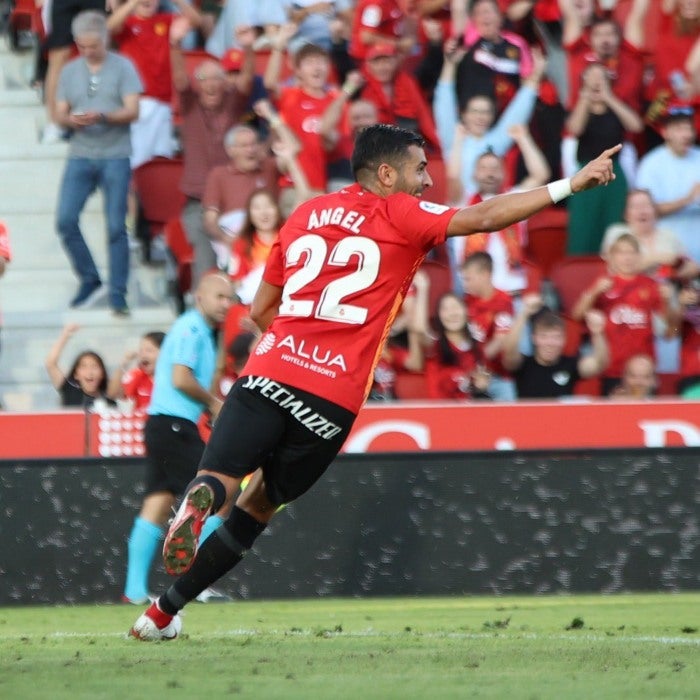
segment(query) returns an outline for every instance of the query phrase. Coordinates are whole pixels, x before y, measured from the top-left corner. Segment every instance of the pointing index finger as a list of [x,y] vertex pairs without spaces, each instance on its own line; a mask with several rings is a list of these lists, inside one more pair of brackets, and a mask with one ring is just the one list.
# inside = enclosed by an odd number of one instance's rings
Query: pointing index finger
[[601,155],[602,158],[608,158],[614,155],[620,151],[623,145],[618,143],[618,144],[610,148],[605,150]]

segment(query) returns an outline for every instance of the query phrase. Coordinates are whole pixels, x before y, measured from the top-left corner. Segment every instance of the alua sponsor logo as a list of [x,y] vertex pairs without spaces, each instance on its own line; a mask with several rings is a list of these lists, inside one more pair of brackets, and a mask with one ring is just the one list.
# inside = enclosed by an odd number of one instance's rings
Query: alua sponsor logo
[[342,353],[335,354],[332,350],[309,343],[304,339],[298,340],[291,333],[276,344],[275,348],[286,348],[290,354],[304,360],[312,362],[320,366],[330,367],[335,366],[340,368],[343,372],[347,372],[347,367],[345,359]]

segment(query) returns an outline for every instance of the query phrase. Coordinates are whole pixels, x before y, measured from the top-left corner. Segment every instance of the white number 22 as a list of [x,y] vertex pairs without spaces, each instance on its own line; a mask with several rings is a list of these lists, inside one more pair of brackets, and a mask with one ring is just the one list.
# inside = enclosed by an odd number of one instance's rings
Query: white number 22
[[[380,258],[380,247],[371,239],[359,236],[342,238],[329,253],[326,241],[318,234],[305,234],[291,243],[286,252],[286,265],[291,266],[302,262],[302,266],[291,275],[285,284],[278,314],[283,315],[305,317],[314,316],[321,319],[351,324],[361,324],[365,322],[368,312],[367,308],[341,303],[342,299],[355,292],[368,288],[378,277]],[[346,274],[329,282],[322,291],[317,301],[297,298],[293,296],[319,276],[325,264],[341,267],[355,267]]]

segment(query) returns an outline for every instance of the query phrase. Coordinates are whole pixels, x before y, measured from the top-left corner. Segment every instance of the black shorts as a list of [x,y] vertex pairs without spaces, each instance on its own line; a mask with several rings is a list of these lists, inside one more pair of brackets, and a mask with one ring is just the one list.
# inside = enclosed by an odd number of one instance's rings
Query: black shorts
[[47,49],[53,49],[69,47],[74,43],[71,28],[71,24],[76,15],[85,10],[96,10],[105,13],[105,0],[53,0],[51,10],[51,29],[46,42]]
[[301,390],[261,377],[246,376],[238,380],[229,392],[215,425],[201,462],[201,468],[240,478],[262,467],[267,495],[272,504],[278,505],[290,502],[305,493],[321,476],[337,455],[345,440],[355,419],[355,414],[333,403]]
[[145,423],[144,434],[147,467],[146,474],[146,494],[166,491],[178,496],[182,494],[195,475],[205,446],[197,427],[193,422],[182,418],[164,415],[150,415]]

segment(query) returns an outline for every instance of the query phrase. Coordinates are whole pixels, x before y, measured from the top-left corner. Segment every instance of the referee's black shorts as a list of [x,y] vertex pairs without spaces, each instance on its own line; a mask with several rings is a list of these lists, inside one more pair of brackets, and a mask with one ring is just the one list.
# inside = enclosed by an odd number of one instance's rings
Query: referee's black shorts
[[[355,419],[355,414],[333,403],[301,390],[260,377],[247,376],[238,380],[231,389],[216,422],[201,462],[201,468],[240,478],[262,467],[268,499],[276,505],[290,502],[302,495],[319,479],[337,455],[345,440]],[[280,389],[270,391],[272,384]]]
[[144,437],[146,452],[146,494],[166,491],[178,496],[182,494],[189,483],[195,476],[205,446],[195,423],[183,418],[165,415],[149,415],[144,428]]

